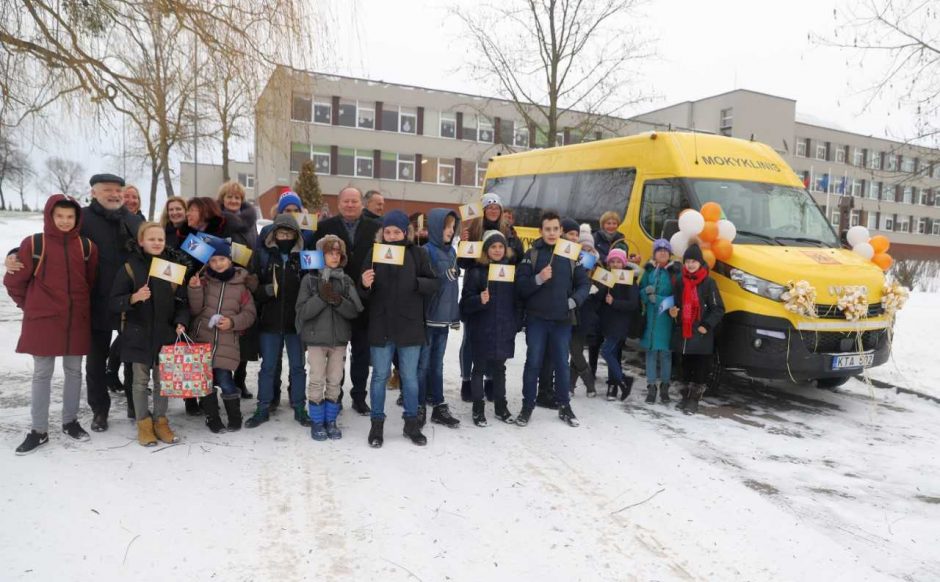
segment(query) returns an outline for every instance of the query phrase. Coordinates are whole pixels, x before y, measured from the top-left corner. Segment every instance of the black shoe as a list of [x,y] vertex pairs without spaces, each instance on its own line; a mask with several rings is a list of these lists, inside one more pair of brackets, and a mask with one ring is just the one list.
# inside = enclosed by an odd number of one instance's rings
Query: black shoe
[[507,403],[508,402],[504,399],[497,401],[495,405],[495,409],[494,413],[497,418],[502,421],[506,423],[514,423],[515,420],[512,414],[508,409]]
[[400,407],[404,406],[403,405],[403,396],[400,392],[396,400],[396,405]]
[[630,376],[624,376],[619,385],[621,393],[620,398],[621,401],[625,400],[630,395],[632,391],[632,387],[634,383],[634,378]]
[[243,418],[240,409],[240,398],[223,398],[223,402],[226,412],[228,420],[227,428],[228,432],[235,432],[241,429]]
[[471,388],[471,384],[470,380],[463,380],[461,386],[461,400],[464,402],[472,402]]
[[250,418],[248,418],[244,423],[245,428],[252,429],[257,427],[269,420],[269,415],[267,411],[262,410],[259,406]]
[[528,408],[524,406],[515,420],[515,423],[517,426],[524,427],[529,423],[533,410],[532,408]]
[[488,402],[493,402],[494,398],[493,397],[493,391],[494,389],[493,380],[484,379],[483,388],[484,386],[484,393],[485,397]]
[[31,430],[26,436],[25,440],[16,448],[15,453],[16,455],[21,456],[34,452],[35,450],[49,442],[48,433],[41,433]]
[[419,428],[424,428],[427,420],[427,406],[422,404],[418,406],[417,416],[418,424]]
[[461,422],[450,414],[448,404],[439,404],[441,405],[434,406],[431,417],[431,422],[434,423],[443,425],[449,428],[457,428]]
[[559,407],[558,415],[560,419],[567,423],[570,427],[578,427],[580,424],[578,420],[574,414],[569,404],[564,404]]
[[108,390],[113,393],[119,393],[124,391],[124,387],[119,377],[118,371],[116,370],[112,371],[110,369],[107,373],[106,381],[108,388]]
[[76,420],[63,425],[62,429],[63,433],[76,440],[85,441],[90,439],[90,435],[82,428],[77,420]]
[[202,413],[197,398],[184,398],[185,411],[188,416],[200,416]]
[[243,399],[250,399],[254,398],[254,395],[248,390],[246,386],[243,385],[238,387],[240,392],[240,398]]
[[[406,418],[404,424],[403,435],[411,440],[415,445],[424,446],[427,444],[427,438],[422,434],[420,429],[418,426],[416,418]],[[432,422],[433,420],[433,414],[432,416]]]
[[535,406],[553,410],[557,410],[559,406],[555,399],[555,395],[553,391],[552,393],[544,393],[537,395]]
[[645,401],[647,404],[651,404],[655,403],[657,394],[658,387],[656,383],[652,383],[647,385],[647,395]]
[[224,432],[226,428],[220,417],[221,416],[207,416],[205,421],[206,425],[212,433],[218,434]]
[[376,448],[381,448],[384,440],[383,434],[384,426],[384,419],[372,419],[370,431],[368,435],[368,442],[371,447]]
[[91,425],[91,430],[95,432],[103,432],[108,430],[108,416],[107,411],[103,413],[94,413]]
[[364,397],[362,398],[357,398],[353,399],[352,405],[352,409],[357,413],[362,416],[368,415],[371,413],[371,409],[366,403]]
[[488,426],[484,410],[485,404],[484,400],[478,400],[473,402],[472,411],[472,420],[475,426],[480,427],[484,427]]
[[606,400],[611,401],[616,400],[617,396],[618,388],[617,384],[613,381],[608,381],[607,388]]
[[579,374],[581,379],[584,383],[586,388],[586,395],[591,398],[596,397],[596,392],[595,379],[588,369]]
[[669,394],[669,384],[664,382],[659,384],[659,391],[660,399],[661,403],[665,404],[671,402]]

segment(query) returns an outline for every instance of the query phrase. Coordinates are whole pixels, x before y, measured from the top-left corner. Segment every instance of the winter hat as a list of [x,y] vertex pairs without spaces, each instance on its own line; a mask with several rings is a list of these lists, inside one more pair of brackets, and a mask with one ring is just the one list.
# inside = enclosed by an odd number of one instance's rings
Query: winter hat
[[216,237],[212,237],[206,241],[213,249],[212,257],[220,256],[232,259],[232,254],[231,239],[223,239]]
[[562,234],[572,231],[576,231],[580,232],[580,226],[577,221],[571,218],[565,218],[561,219]]
[[660,238],[653,242],[653,255],[659,250],[666,250],[671,253],[672,251],[670,242],[665,239]]
[[694,259],[702,265],[707,266],[700,248],[697,244],[691,244],[686,250],[683,256],[683,262],[690,259]]
[[620,239],[611,244],[611,249],[618,249],[623,250],[625,254],[629,254],[629,247],[624,239]]
[[581,224],[580,229],[580,233],[578,242],[584,247],[594,248],[594,240],[592,232],[589,224]]
[[391,226],[395,226],[407,234],[409,230],[410,221],[407,215],[402,210],[395,209],[385,214],[382,219],[382,226],[383,228]]
[[500,196],[495,193],[491,192],[484,195],[482,199],[482,206],[484,209],[490,205],[497,204],[500,208],[504,207]]
[[288,190],[281,194],[278,200],[277,207],[277,213],[280,214],[284,212],[286,207],[290,205],[295,205],[299,209],[303,209],[303,204],[299,195],[292,191]]
[[626,252],[618,248],[610,251],[607,256],[607,260],[608,264],[613,260],[617,259],[621,261],[625,266],[627,263],[627,256]]
[[335,235],[326,235],[316,243],[316,249],[324,253],[338,248],[341,254],[340,267],[346,267],[348,259],[345,244],[342,239]]
[[485,254],[489,246],[497,242],[502,244],[508,249],[508,242],[503,233],[497,230],[490,230],[485,232],[482,239],[483,243],[483,253]]

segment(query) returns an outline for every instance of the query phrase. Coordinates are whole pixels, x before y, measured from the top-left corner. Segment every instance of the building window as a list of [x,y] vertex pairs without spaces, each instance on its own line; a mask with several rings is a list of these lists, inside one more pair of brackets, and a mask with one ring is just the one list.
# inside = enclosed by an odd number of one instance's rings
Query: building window
[[920,189],[919,204],[925,206],[929,204],[929,190],[921,188],[923,189]]
[[331,163],[330,146],[313,146],[313,158],[315,166],[315,173],[322,175],[326,175],[330,174],[331,168]]
[[383,151],[381,154],[379,177],[384,180],[397,180],[397,153]]
[[906,233],[910,231],[910,218],[905,216],[898,219],[898,231]]
[[838,163],[845,163],[845,150],[843,147],[839,147],[836,151],[836,157],[835,161]]
[[935,235],[940,235],[940,220],[935,220],[932,225],[932,234]]
[[494,139],[493,126],[490,121],[480,116],[478,127],[478,141],[486,143],[493,143]]
[[877,230],[877,213],[873,211],[869,211],[867,215],[867,228],[870,230]]
[[440,124],[440,137],[454,139],[456,136],[456,118],[454,114],[448,113],[441,113]]
[[358,105],[357,122],[357,127],[364,129],[374,129],[375,125],[375,112],[374,107],[365,106],[361,104]]
[[821,160],[826,160],[826,146],[823,144],[817,144],[816,149],[816,159]]
[[357,177],[368,177],[370,178],[374,176],[374,150],[358,150],[357,148],[355,156],[355,171]]
[[881,230],[886,231],[894,231],[894,222],[892,216],[882,216],[882,226]]
[[455,179],[455,159],[449,159],[441,158],[438,163],[437,182],[440,184],[445,184],[454,185]]
[[803,158],[807,157],[806,148],[806,142],[803,140],[798,140],[796,144],[796,156],[799,157],[803,157]]
[[720,110],[719,129],[724,130],[726,129],[730,131],[732,127],[733,119],[733,108],[728,108]]
[[295,142],[291,143],[290,168],[290,172],[299,172],[302,165],[305,161],[310,160],[311,149],[309,145]]
[[890,153],[886,157],[886,170],[894,172],[898,170],[897,161],[897,155]]
[[863,195],[862,188],[862,181],[857,179],[853,179],[851,187],[851,196],[856,197],[860,197]]
[[511,120],[501,119],[499,127],[499,142],[508,145],[513,145],[515,123]]
[[485,177],[487,168],[487,164],[478,163],[476,173],[476,187],[483,187],[485,183]]
[[911,204],[913,201],[913,188],[910,186],[905,186],[903,189],[902,198],[902,202],[906,204]]
[[902,158],[901,167],[902,172],[910,173],[914,173],[915,167],[914,159],[906,156]]
[[869,162],[869,168],[875,170],[881,170],[881,152],[872,151],[871,156]]
[[329,100],[314,99],[314,115],[313,119],[314,123],[329,125],[332,123],[332,106]]
[[309,97],[297,95],[292,96],[291,118],[293,121],[310,122],[312,113],[312,99]]
[[415,108],[407,107],[400,107],[399,126],[399,132],[404,133],[415,134],[417,130],[417,114]]
[[356,150],[352,148],[338,148],[338,163],[337,174],[345,176],[355,176],[355,170]]
[[474,114],[465,114],[462,117],[463,128],[462,129],[462,140],[477,141],[477,116]]
[[831,213],[830,221],[833,227],[838,227],[840,223],[840,212],[838,208],[832,208]]
[[519,126],[514,129],[513,139],[512,143],[515,147],[528,148],[529,144],[529,132],[528,127],[520,123]]
[[254,187],[255,177],[253,174],[243,173],[238,173],[237,180],[243,187],[253,189]]
[[437,183],[438,177],[438,162],[437,158],[429,157],[422,157],[421,167],[422,181],[428,183]]
[[917,233],[920,234],[926,234],[927,226],[927,217],[922,217],[918,220],[918,224]]
[[850,226],[855,226],[859,225],[860,221],[860,210],[852,210],[850,217]]
[[877,182],[871,182],[870,184],[868,196],[868,199],[879,200],[881,188],[882,184],[880,182],[876,183]]
[[934,178],[940,179],[940,163],[934,163],[932,167],[932,174]]
[[399,110],[398,106],[385,104],[383,107],[382,114],[382,124],[381,126],[383,131],[395,132],[399,132]]
[[556,132],[555,141],[555,145],[557,146],[561,146],[565,145],[564,132],[562,131],[560,132]]
[[862,167],[864,164],[864,151],[860,148],[855,148],[853,155],[853,165],[857,167]]
[[338,125],[345,127],[357,127],[357,106],[356,101],[353,100],[341,99],[339,104],[338,119]]
[[403,181],[414,181],[415,177],[415,156],[412,154],[398,154],[397,173],[397,179]]

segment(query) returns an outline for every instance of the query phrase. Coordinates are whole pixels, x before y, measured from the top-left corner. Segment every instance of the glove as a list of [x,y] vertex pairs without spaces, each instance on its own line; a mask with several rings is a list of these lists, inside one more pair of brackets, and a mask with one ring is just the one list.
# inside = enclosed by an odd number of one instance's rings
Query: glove
[[342,296],[334,290],[331,281],[321,281],[318,290],[320,297],[327,303],[334,306],[340,305],[342,302]]
[[645,287],[644,292],[648,295],[655,295],[655,287],[651,285],[649,285]]

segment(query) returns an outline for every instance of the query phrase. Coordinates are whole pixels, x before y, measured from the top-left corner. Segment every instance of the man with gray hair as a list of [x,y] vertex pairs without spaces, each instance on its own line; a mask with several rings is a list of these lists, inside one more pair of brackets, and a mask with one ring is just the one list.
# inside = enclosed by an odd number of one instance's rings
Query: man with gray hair
[[362,196],[362,202],[364,207],[363,216],[379,222],[384,214],[384,197],[378,190],[369,190]]

